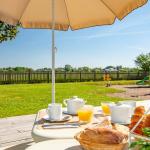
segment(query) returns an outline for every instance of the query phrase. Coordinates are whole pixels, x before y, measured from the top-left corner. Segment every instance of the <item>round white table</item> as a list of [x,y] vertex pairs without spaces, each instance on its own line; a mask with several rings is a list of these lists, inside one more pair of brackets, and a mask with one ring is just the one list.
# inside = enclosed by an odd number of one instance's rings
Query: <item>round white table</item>
[[[36,117],[35,122],[33,126],[32,132],[32,136],[34,140],[36,143],[39,142],[43,141],[48,140],[66,139],[73,139],[75,134],[79,132],[80,130],[81,132],[81,128],[77,128],[63,129],[45,129],[41,128],[39,123],[38,124],[39,120],[43,117],[43,113],[45,116],[45,109],[39,111]],[[145,106],[146,110],[149,106],[150,108],[150,100],[146,100],[144,101],[137,101],[137,106],[141,105]],[[101,113],[101,109],[98,105],[98,107],[95,107],[95,111]]]
[[26,150],[51,150],[49,149],[56,150],[82,150],[82,149],[78,142],[74,139],[67,139],[63,140],[50,140],[37,143],[27,148]]
[[[43,141],[48,140],[52,139],[50,140],[63,139],[74,139],[75,134],[79,132],[83,129],[83,127],[75,128],[71,128],[55,129],[43,129],[40,125],[39,119],[40,121],[46,113],[45,109],[41,110],[40,110],[37,115],[35,121],[32,131],[32,136],[35,142],[37,143]],[[95,107],[95,113],[97,114],[99,114],[97,113],[102,114],[101,109],[100,107]]]

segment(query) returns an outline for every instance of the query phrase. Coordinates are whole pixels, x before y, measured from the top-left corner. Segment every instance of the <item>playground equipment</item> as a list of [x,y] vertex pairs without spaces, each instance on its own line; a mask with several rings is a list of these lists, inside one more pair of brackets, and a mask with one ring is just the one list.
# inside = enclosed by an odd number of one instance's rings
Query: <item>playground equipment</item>
[[144,78],[144,79],[137,82],[135,83],[138,85],[150,85],[150,75],[145,77]]
[[106,72],[103,76],[103,80],[106,81],[107,81],[106,87],[110,87],[111,85],[111,81],[110,83],[111,79],[111,78],[109,74],[107,73]]

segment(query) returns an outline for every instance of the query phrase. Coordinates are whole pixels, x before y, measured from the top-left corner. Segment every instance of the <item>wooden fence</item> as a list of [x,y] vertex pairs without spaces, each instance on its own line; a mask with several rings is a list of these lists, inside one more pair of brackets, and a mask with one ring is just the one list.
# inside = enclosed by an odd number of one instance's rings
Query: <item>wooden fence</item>
[[[51,72],[0,72],[0,84],[7,84],[24,83],[47,83],[51,82]],[[78,72],[56,72],[56,82],[74,82],[91,81],[99,81],[103,80],[103,77],[104,73],[98,73],[94,72],[90,73]],[[140,72],[114,72],[110,73],[111,80],[138,80],[143,79],[146,75],[146,73]]]

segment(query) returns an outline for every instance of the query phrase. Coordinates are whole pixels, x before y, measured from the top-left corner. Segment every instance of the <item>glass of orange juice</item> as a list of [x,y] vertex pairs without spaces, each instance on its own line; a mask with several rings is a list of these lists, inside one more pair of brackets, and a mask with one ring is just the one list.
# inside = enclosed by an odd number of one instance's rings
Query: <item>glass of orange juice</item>
[[83,106],[80,110],[79,108],[78,113],[79,121],[83,122],[87,122],[87,123],[92,121],[94,112],[94,110],[93,106],[89,105],[87,105]]
[[114,105],[116,103],[112,102],[101,102],[102,112],[103,110],[104,115],[110,115],[111,113],[110,106]]

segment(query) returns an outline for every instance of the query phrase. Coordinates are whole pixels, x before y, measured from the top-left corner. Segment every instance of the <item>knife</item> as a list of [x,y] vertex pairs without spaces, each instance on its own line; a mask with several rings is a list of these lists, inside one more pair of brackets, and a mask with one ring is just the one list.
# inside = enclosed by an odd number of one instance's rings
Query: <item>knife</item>
[[86,123],[72,122],[67,122],[63,123],[45,123],[41,126],[47,127],[45,126],[56,126],[59,125],[57,126],[62,125],[73,125],[78,126],[86,124]]
[[81,126],[78,124],[58,124],[56,125],[43,125],[42,127],[45,129],[55,129],[68,128],[79,128]]

